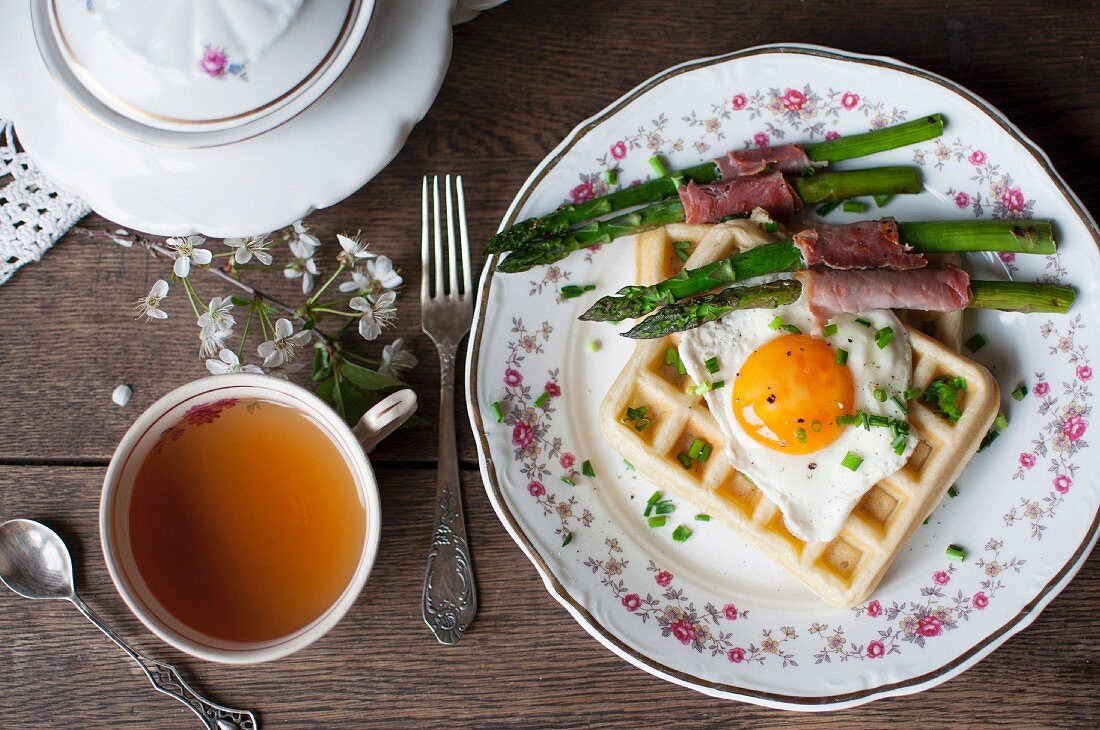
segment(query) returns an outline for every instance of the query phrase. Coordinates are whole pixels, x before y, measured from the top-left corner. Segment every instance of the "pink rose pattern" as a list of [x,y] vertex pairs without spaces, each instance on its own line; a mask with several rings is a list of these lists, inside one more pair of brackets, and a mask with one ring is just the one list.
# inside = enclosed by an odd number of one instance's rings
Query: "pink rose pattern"
[[1059,507],[1068,497],[1080,466],[1077,457],[1081,450],[1088,447],[1087,437],[1092,409],[1090,384],[1093,377],[1086,346],[1078,343],[1078,332],[1086,326],[1079,314],[1061,324],[1049,320],[1039,327],[1041,336],[1048,341],[1049,357],[1064,358],[1076,376],[1061,383],[1061,393],[1057,394],[1043,371],[1034,373],[1035,382],[1027,401],[1045,421],[1040,432],[1031,442],[1031,448],[1019,455],[1019,466],[1013,478],[1021,480],[1041,463],[1047,464],[1046,494],[1027,494],[1019,498],[1019,503],[1004,515],[1004,523],[1010,527],[1018,523],[1029,524],[1032,538],[1040,540]]
[[[809,631],[826,642],[814,661],[878,659],[900,652],[904,642],[919,646],[954,629],[975,610],[984,610],[1003,584],[999,576],[1008,571],[1019,573],[1026,560],[1000,558],[1001,541],[990,540],[985,549],[993,553],[971,562],[983,575],[978,592],[949,596],[943,591],[957,569],[954,564],[934,573],[931,585],[921,590],[923,602],[895,603],[887,609],[875,600],[855,609],[856,615],[885,621],[889,625],[861,643],[847,641],[841,628],[815,625]],[[773,656],[785,666],[798,666],[794,656],[784,645],[798,638],[795,628],[763,629],[759,642],[734,647],[734,636],[719,629],[721,622],[747,618],[749,612],[728,603],[721,608],[708,604],[700,611],[674,585],[674,576],[650,563],[655,582],[665,592],[656,597],[627,591],[622,575],[627,562],[617,541],[608,537],[606,558],[589,557],[586,562],[628,611],[645,622],[653,619],[663,635],[695,650],[721,654],[732,664],[763,664]],[[836,138],[836,130],[825,129],[827,114],[859,109],[876,129],[905,119],[905,112],[890,111],[851,92],[816,93],[808,87],[752,93],[736,92],[725,107],[715,107],[715,116],[687,122],[704,130],[694,149],[704,153],[711,145],[703,138],[725,139],[722,123],[738,111],[765,121],[764,127],[742,146],[765,146],[786,136],[785,126],[809,138]],[[559,439],[548,434],[553,405],[538,415],[530,405],[534,398],[519,372],[524,353],[537,352],[550,335],[548,323],[532,334],[516,319],[505,381],[512,404],[508,418],[514,435],[519,434],[516,457],[526,472],[541,478],[550,470],[541,458],[556,458],[563,469],[573,467]],[[1045,445],[1019,455],[1020,470],[1033,468],[1051,450],[1071,455],[1084,446],[1090,408],[1086,383],[1093,377],[1083,349],[1075,347],[1071,333],[1057,337],[1052,352],[1068,353],[1077,370],[1076,389],[1067,403],[1050,395],[1050,385],[1038,372],[1031,393],[1042,401],[1041,412],[1057,416],[1057,423],[1040,440]],[[948,191],[959,208],[970,208],[980,217],[991,206],[993,217],[1029,218],[1033,204],[1011,178],[989,163],[984,152],[955,143],[950,147],[937,140],[931,153],[918,148],[913,161],[940,167],[955,157],[978,168],[979,192]],[[667,154],[682,151],[685,142],[667,134],[667,117],[661,116],[651,126],[612,145],[600,161],[603,171],[583,176],[570,193],[571,202],[582,202],[609,191],[604,173],[634,149]],[[586,526],[594,519],[587,509],[581,511],[574,498],[559,501],[534,477],[527,489],[547,513],[561,519],[560,533],[576,523]],[[1053,515],[1053,508],[1024,500],[1019,513],[1006,514],[1006,523],[1029,519],[1038,539],[1044,526],[1034,522]],[[1051,497],[1057,505],[1070,488],[1075,464],[1055,458]],[[557,283],[570,275],[557,266],[531,293],[539,293],[544,283]],[[556,383],[557,371],[551,371],[551,383]]]
[[223,47],[205,43],[202,56],[198,63],[199,69],[209,77],[217,79],[224,79],[232,76],[247,81],[247,62],[242,63],[230,62],[227,50]]

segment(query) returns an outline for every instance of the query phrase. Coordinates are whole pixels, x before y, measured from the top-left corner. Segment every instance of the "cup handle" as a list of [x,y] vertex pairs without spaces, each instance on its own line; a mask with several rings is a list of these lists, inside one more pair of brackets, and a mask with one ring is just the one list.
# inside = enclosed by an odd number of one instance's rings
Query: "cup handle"
[[390,395],[378,403],[364,414],[353,430],[364,450],[368,454],[383,440],[417,411],[417,395],[410,389],[403,389]]

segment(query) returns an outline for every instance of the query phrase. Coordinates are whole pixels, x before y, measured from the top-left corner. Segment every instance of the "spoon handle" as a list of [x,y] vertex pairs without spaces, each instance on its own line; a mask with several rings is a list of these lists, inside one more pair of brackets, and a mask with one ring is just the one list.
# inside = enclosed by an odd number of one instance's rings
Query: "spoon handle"
[[206,699],[188,684],[174,666],[144,656],[128,644],[110,628],[74,593],[70,599],[77,609],[139,665],[157,691],[172,697],[185,705],[196,714],[208,730],[259,730],[260,726],[253,712],[228,708]]

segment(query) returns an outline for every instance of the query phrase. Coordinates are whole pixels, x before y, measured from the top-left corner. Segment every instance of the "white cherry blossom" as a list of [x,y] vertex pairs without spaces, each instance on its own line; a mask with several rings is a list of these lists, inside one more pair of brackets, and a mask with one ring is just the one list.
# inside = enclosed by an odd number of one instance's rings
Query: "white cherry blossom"
[[231,330],[235,323],[235,317],[230,313],[234,306],[230,298],[214,297],[209,303],[208,307],[198,318],[198,324],[200,328],[210,327],[221,330]]
[[243,372],[260,374],[264,371],[258,366],[251,364],[241,364],[237,355],[232,349],[226,348],[221,350],[216,359],[211,358],[206,360],[206,366],[209,372],[215,375],[220,375]]
[[314,284],[314,277],[320,274],[313,258],[297,258],[284,267],[284,276],[289,279],[302,278],[302,291],[307,294],[312,291]]
[[417,366],[418,360],[412,352],[406,349],[403,338],[398,337],[390,344],[385,346],[382,353],[383,363],[379,369],[379,373],[392,377],[400,377]]
[[212,254],[209,250],[198,247],[205,243],[206,239],[202,236],[196,235],[191,235],[181,238],[166,238],[165,245],[176,255],[173,271],[178,278],[185,278],[189,275],[191,263],[202,265],[209,264],[212,260]]
[[146,296],[136,301],[134,306],[138,313],[137,317],[145,316],[147,319],[166,319],[169,315],[159,308],[160,301],[167,296],[169,291],[169,285],[165,280],[160,279],[155,282],[150,291]]
[[337,234],[337,240],[343,251],[339,256],[340,260],[346,265],[351,266],[355,264],[357,260],[364,259],[374,258],[375,254],[368,251],[369,243],[362,242],[358,233],[354,238],[341,234]]
[[396,295],[393,291],[386,291],[376,297],[355,297],[350,300],[349,307],[354,310],[361,312],[359,323],[359,332],[363,338],[369,341],[377,338],[380,334],[382,328],[391,324],[396,317],[396,310],[394,306]]
[[263,359],[264,367],[277,368],[294,361],[297,356],[299,349],[309,343],[312,333],[309,329],[296,333],[290,320],[284,318],[278,320],[275,324],[275,339],[263,342],[258,348],[258,353]]
[[246,264],[254,257],[264,265],[270,265],[274,259],[267,249],[270,243],[265,235],[242,238],[230,238],[224,240],[225,245],[234,249],[234,261],[238,264]]
[[293,255],[302,259],[310,259],[321,245],[320,241],[317,237],[310,233],[308,229],[300,219],[293,224],[293,230],[296,235],[295,240],[291,241],[289,247]]
[[392,261],[388,256],[380,255],[375,259],[366,262],[366,267],[369,275],[385,289],[395,289],[403,283],[403,279],[394,269]]

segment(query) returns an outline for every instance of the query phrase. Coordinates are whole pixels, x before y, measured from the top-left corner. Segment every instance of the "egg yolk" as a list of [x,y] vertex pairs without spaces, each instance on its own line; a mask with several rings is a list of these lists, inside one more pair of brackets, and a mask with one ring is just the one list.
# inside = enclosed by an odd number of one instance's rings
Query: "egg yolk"
[[805,454],[815,452],[836,440],[846,427],[837,424],[837,417],[851,412],[854,406],[854,381],[847,365],[837,365],[835,351],[826,341],[802,334],[779,337],[765,344],[748,356],[737,374],[732,393],[733,412],[739,424],[753,439],[769,447],[787,454]]

